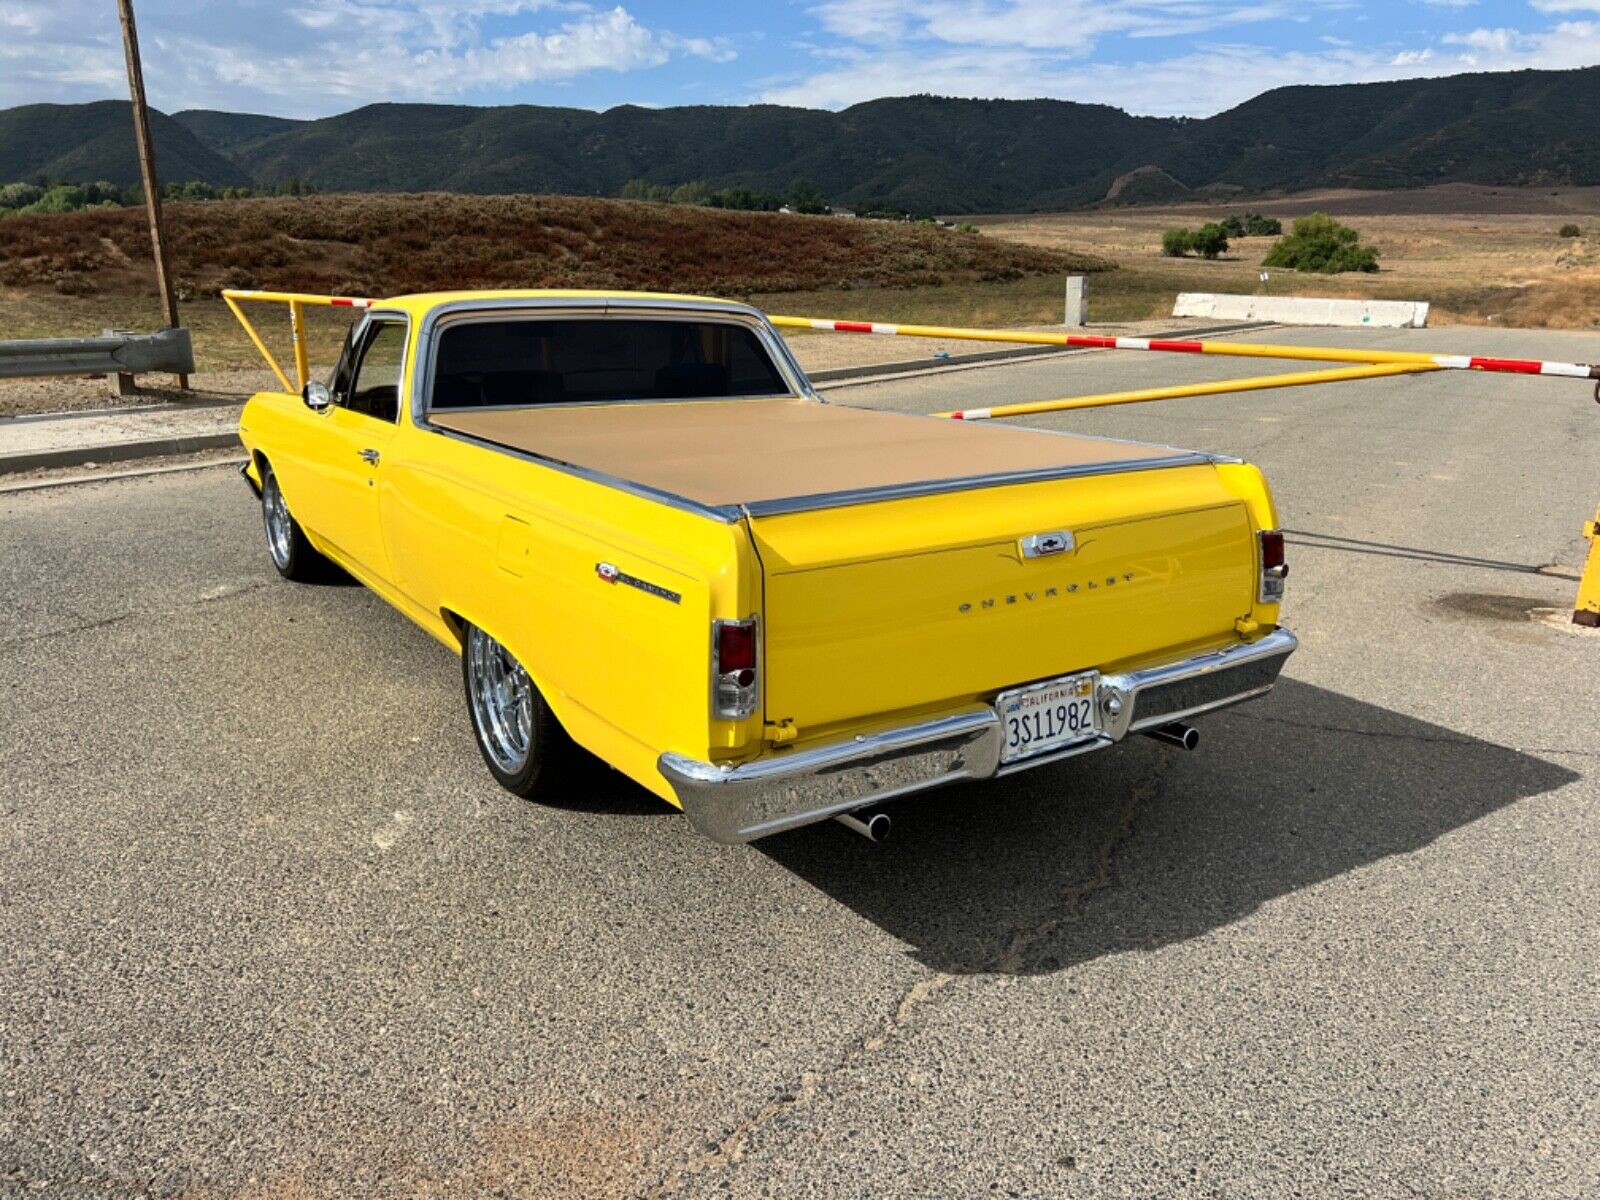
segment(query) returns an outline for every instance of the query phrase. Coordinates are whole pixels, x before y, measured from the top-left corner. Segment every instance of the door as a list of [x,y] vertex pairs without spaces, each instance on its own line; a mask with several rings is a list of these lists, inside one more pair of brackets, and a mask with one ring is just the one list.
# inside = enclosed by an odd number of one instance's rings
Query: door
[[390,567],[379,524],[379,494],[384,455],[390,450],[397,428],[408,328],[404,319],[375,316],[368,321],[334,380],[333,403],[323,415],[322,435],[309,465],[312,478],[311,527],[359,571],[389,583]]

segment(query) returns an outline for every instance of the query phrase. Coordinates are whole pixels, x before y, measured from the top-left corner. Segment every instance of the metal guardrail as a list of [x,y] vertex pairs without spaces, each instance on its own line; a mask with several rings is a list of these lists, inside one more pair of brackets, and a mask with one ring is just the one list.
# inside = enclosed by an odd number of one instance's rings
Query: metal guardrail
[[0,341],[0,378],[16,378],[79,375],[133,375],[156,372],[184,375],[194,372],[194,356],[189,330],[178,327],[147,335],[116,333],[95,337]]

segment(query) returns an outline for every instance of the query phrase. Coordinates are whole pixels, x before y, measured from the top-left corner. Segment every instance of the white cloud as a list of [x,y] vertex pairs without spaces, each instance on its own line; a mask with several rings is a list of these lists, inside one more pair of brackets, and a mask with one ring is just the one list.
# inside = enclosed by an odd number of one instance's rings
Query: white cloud
[[1213,46],[1165,59],[1110,64],[1055,61],[1016,51],[952,52],[931,57],[905,52],[875,54],[765,91],[766,102],[811,107],[842,107],[879,96],[924,92],[951,95],[1017,99],[1051,97],[1114,105],[1135,113],[1204,116],[1229,108],[1270,89],[1289,85],[1370,82],[1483,70],[1515,69],[1528,66],[1573,67],[1600,61],[1600,27],[1587,27],[1542,40],[1535,46],[1493,52],[1475,48],[1444,54],[1427,49],[1385,55],[1369,51],[1287,52],[1246,45]]
[[[1573,20],[1546,30],[1478,29],[1398,45],[1322,38],[1312,48],[1289,50],[1222,39],[1215,31],[1283,17],[1275,2],[1206,4],[1179,0],[829,0],[817,10],[830,30],[847,38],[847,47],[816,54],[816,72],[768,82],[762,100],[813,107],[841,107],[879,96],[917,92],[996,98],[1052,97],[1115,105],[1137,113],[1206,116],[1278,86],[1380,81],[1474,70],[1576,67],[1600,62],[1600,23]],[[1136,61],[1085,61],[1105,37],[1151,38],[1185,36],[1190,47],[1170,56],[1145,55]],[[1600,11],[1600,0],[1534,0],[1537,6],[1587,7]],[[1341,0],[1324,0],[1326,10],[1341,7]],[[1451,8],[1474,0],[1440,0]],[[1316,3],[1295,6],[1301,16]]]
[[[1197,0],[826,0],[815,9],[825,28],[836,35],[857,42],[888,42],[924,39],[962,47],[1011,47],[1085,53],[1105,36],[1119,34],[1134,37],[1187,36],[1255,22],[1289,19],[1302,14],[1309,5],[1279,0],[1257,0],[1247,3],[1204,3]],[[1313,0],[1308,7],[1326,6],[1329,0]]]
[[[532,84],[560,83],[599,71],[623,72],[660,66],[673,58],[694,57],[725,63],[734,53],[723,40],[685,36],[644,25],[622,6],[606,9],[563,0],[300,0],[283,9],[270,0],[203,0],[182,16],[149,2],[140,11],[140,38],[152,103],[168,112],[187,107],[259,108],[287,115],[318,115],[378,100],[439,100],[480,97]],[[119,29],[102,0],[0,0],[0,29],[22,29],[25,35],[0,38],[0,106],[51,98],[74,100],[119,95],[125,87]],[[505,33],[505,21],[538,27]]]

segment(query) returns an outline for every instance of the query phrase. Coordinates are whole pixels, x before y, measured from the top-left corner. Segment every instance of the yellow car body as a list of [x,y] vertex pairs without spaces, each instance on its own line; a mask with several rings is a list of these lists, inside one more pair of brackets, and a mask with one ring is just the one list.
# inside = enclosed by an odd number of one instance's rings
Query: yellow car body
[[[1270,491],[1254,466],[1214,456],[830,405],[818,398],[776,332],[754,309],[709,299],[638,294],[473,292],[400,297],[371,305],[351,346],[392,337],[399,372],[393,421],[338,400],[318,410],[288,391],[255,394],[240,417],[249,478],[259,493],[268,476],[309,543],[457,653],[469,628],[485,631],[516,660],[571,739],[692,817],[714,839],[740,842],[936,785],[1053,762],[1268,690],[1295,640],[1277,625],[1281,569],[1267,569],[1260,534],[1278,527]],[[780,395],[440,409],[429,372],[451,323],[582,320],[697,321],[695,338],[721,323],[757,336],[788,392]],[[1036,756],[1008,757],[1001,694],[1065,677],[1092,706],[1092,727]],[[755,622],[758,658],[749,716],[719,716],[713,649],[718,621]]]

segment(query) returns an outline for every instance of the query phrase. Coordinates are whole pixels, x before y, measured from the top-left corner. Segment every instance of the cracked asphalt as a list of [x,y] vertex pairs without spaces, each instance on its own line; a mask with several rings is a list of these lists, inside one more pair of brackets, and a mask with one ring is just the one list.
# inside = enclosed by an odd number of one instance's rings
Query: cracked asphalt
[[[473,749],[451,656],[357,586],[292,587],[270,571],[252,498],[229,470],[203,471],[0,497],[0,695],[0,1195],[189,1197],[794,1196],[1592,1197],[1600,1193],[1600,635],[1565,625],[1597,495],[1600,412],[1579,382],[1444,374],[1034,418],[1031,423],[1235,452],[1267,469],[1292,538],[1287,622],[1303,641],[1270,699],[1204,720],[1196,754],[1142,741],[997,784],[899,802],[891,841],[876,847],[830,823],[732,850],[696,838],[678,815],[615,775],[597,772],[556,803],[532,807],[494,788]],[[923,411],[1246,373],[1228,360],[1093,354],[833,390],[835,400]],[[1419,333],[1275,332],[1276,339],[1600,359],[1596,336],[1450,328]]]

